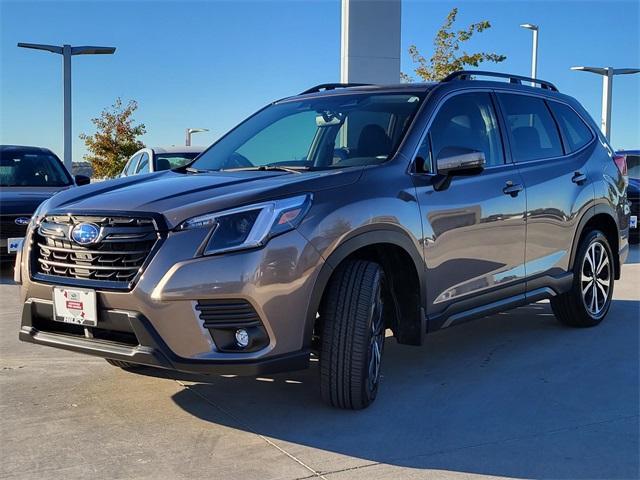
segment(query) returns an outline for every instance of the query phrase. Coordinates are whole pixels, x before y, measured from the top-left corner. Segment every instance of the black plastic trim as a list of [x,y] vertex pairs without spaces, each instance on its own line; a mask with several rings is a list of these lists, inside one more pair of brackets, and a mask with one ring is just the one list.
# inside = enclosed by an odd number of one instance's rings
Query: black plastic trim
[[313,93],[317,93],[321,91],[333,90],[339,88],[359,87],[366,86],[370,86],[373,84],[363,83],[323,83],[325,84],[320,84],[312,87],[300,93],[299,95],[303,95]]
[[217,374],[231,374],[252,376],[308,368],[310,351],[306,349],[278,356],[246,360],[191,359],[178,356],[168,347],[146,317],[139,313],[126,311],[101,311],[100,315],[125,315],[130,323],[131,328],[140,343],[137,347],[103,340],[40,331],[33,326],[32,318],[37,307],[40,315],[47,310],[39,305],[51,306],[50,302],[40,302],[34,299],[28,299],[24,305],[22,316],[22,325],[18,336],[21,341],[43,345],[105,358],[190,373]]
[[[486,293],[479,294],[470,298],[465,298],[455,303],[450,304],[443,312],[429,317],[428,324],[429,332],[478,318],[486,316],[553,297],[571,290],[573,279],[573,272],[565,272],[557,276],[544,275],[533,279],[528,279],[506,287],[501,287]],[[526,285],[526,291],[522,290]],[[508,296],[504,298],[506,292]]]

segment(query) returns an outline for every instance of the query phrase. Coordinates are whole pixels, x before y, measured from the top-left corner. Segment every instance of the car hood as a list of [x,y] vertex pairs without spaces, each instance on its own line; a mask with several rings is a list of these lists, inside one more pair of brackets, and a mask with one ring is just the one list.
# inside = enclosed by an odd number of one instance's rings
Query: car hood
[[0,214],[5,215],[31,215],[42,202],[50,198],[57,193],[70,187],[2,187],[0,190]]
[[45,213],[52,211],[76,213],[120,212],[124,214],[157,213],[163,214],[170,229],[190,217],[278,197],[342,186],[357,181],[363,168],[351,169],[297,173],[274,171],[251,171],[186,173],[170,171],[135,176],[95,183],[58,194],[48,202]]

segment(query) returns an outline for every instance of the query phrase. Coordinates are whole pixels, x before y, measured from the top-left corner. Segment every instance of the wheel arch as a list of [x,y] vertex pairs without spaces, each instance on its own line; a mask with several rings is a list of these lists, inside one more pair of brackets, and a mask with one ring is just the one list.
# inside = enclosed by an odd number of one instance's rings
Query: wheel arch
[[[426,303],[424,284],[424,263],[422,257],[408,234],[399,228],[388,227],[379,229],[374,227],[356,232],[334,249],[327,258],[316,279],[306,313],[304,339],[304,344],[310,347],[317,315],[327,287],[335,271],[343,261],[354,257],[365,258],[380,262],[387,276],[391,275],[392,287],[397,318],[394,332],[399,343],[420,345],[426,329],[424,310]],[[411,267],[404,280],[412,279],[418,282],[414,289],[408,289],[404,292],[398,288],[397,282],[404,282],[397,274],[403,267],[407,268]],[[407,302],[407,296],[416,296],[415,300]],[[391,262],[392,258],[397,258],[397,265]],[[415,311],[410,310],[415,305]],[[398,298],[399,294],[405,298]]]
[[589,209],[582,217],[578,225],[572,244],[569,266],[570,269],[573,269],[578,249],[581,241],[588,232],[595,230],[600,230],[605,234],[612,250],[614,261],[615,279],[619,279],[621,275],[619,227],[613,210],[609,205],[603,204],[596,204]]

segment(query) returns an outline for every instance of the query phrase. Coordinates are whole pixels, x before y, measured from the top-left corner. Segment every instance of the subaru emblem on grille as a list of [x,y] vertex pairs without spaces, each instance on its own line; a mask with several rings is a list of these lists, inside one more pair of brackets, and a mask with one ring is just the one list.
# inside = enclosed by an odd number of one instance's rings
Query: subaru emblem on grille
[[95,243],[99,237],[100,229],[97,225],[90,223],[80,223],[75,225],[71,231],[70,236],[72,240],[81,245],[85,245]]
[[14,220],[14,221],[16,225],[26,225],[30,222],[30,218],[26,217],[19,217]]

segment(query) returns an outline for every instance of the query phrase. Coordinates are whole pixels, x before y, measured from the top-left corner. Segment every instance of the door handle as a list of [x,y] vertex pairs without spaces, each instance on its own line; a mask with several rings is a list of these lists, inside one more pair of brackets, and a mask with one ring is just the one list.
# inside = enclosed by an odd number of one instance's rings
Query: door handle
[[503,193],[507,195],[511,195],[512,197],[516,197],[524,188],[522,184],[515,184],[514,185],[512,181],[508,181],[503,189]]
[[576,171],[571,179],[573,183],[580,185],[584,183],[587,179],[586,175],[579,171]]

